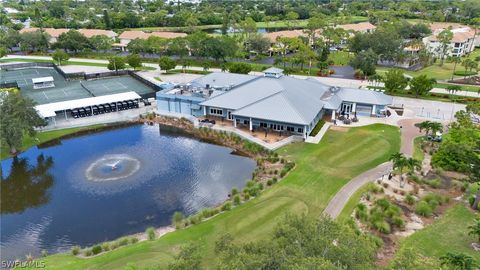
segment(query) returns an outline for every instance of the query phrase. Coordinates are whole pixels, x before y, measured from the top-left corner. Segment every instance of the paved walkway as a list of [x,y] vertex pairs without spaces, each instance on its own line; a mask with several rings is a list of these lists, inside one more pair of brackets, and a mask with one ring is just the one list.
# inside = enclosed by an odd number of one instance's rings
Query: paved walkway
[[361,174],[354,178],[349,182],[338,192],[335,195],[330,201],[326,208],[325,207],[324,213],[334,219],[339,215],[347,203],[350,197],[360,188],[367,183],[379,178],[387,174],[391,171],[392,167],[391,162],[385,162],[376,167]]
[[[368,182],[372,182],[381,177],[389,173],[392,169],[392,162],[385,162],[374,168],[361,174],[350,181],[331,199],[324,211],[324,213],[334,219],[339,215],[352,195],[360,188]],[[414,146],[413,142],[414,138],[421,135],[418,128],[413,125],[424,120],[416,118],[399,120],[395,116],[392,120],[398,120],[395,125],[401,126],[401,143],[400,152],[404,153],[407,156],[413,156]],[[393,124],[391,120],[385,122],[385,124]]]
[[433,88],[430,92],[434,93],[445,94],[451,94],[459,96],[464,96],[480,98],[480,92],[464,91],[457,91],[453,93],[448,92],[446,89],[440,88]]
[[316,136],[308,136],[305,140],[306,143],[318,144],[321,140],[329,128],[332,124],[328,122],[326,122],[319,132],[318,132]]

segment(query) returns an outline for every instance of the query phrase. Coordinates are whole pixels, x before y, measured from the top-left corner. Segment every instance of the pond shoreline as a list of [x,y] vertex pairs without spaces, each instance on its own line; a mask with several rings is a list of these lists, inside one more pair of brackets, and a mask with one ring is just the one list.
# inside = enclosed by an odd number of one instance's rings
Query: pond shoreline
[[[173,118],[154,115],[154,118],[149,117],[148,118],[141,117],[135,120],[85,127],[80,130],[60,136],[54,138],[35,145],[40,149],[49,147],[61,144],[61,140],[84,136],[137,125],[158,125],[160,135],[163,132],[167,133],[178,134],[207,143],[225,147],[232,149],[231,154],[247,157],[254,160],[256,164],[250,180],[245,187],[243,191],[231,191],[226,199],[217,205],[210,208],[206,208],[186,217],[182,217],[181,223],[172,222],[173,225],[154,227],[156,238],[157,239],[168,233],[172,232],[178,229],[189,227],[218,215],[248,201],[249,199],[258,196],[265,189],[285,177],[288,172],[284,172],[284,167],[288,162],[281,158],[276,154],[252,142],[244,140],[234,134],[212,130],[208,128],[196,128],[189,120],[182,118]],[[60,253],[68,253],[76,257],[86,259],[107,253],[112,250],[139,242],[149,240],[148,231],[124,235],[114,240],[99,243],[82,248],[78,246],[72,246],[70,251],[57,252]],[[248,195],[249,188],[254,189],[249,184],[254,185],[256,190],[254,195]],[[233,198],[242,196],[239,203]],[[99,252],[93,252],[96,247],[97,251],[101,247]],[[293,169],[293,165],[288,170]],[[21,149],[25,151],[29,149]],[[280,171],[282,175],[278,175]]]

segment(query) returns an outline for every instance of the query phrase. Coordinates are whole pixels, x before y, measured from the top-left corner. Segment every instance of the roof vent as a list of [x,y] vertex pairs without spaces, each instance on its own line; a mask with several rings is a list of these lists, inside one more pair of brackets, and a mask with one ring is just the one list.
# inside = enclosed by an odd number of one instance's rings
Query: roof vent
[[272,67],[263,71],[265,77],[277,78],[281,78],[279,77],[283,76],[283,70],[278,68]]
[[335,93],[339,91],[340,89],[340,87],[331,86],[330,89],[329,87],[330,92]]

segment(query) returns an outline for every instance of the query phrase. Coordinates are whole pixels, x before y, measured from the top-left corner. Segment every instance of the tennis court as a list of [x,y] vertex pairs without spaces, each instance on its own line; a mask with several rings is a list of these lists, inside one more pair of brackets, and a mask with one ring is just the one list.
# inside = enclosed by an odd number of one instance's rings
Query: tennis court
[[[129,76],[113,77],[99,79],[87,81],[74,80],[68,81],[53,68],[37,68],[29,68],[13,70],[0,70],[0,82],[11,82],[16,81],[22,93],[31,98],[38,104],[43,104],[83,98],[113,94],[134,91],[140,95],[149,94],[155,91],[144,84]],[[47,77],[51,75],[54,79],[55,87],[50,88],[34,89],[32,79],[42,77]]]

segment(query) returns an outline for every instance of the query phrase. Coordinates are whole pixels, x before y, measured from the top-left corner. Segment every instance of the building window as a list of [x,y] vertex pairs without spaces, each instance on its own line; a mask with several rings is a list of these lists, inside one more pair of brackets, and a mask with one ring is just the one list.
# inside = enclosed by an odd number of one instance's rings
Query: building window
[[261,122],[260,123],[260,127],[267,128],[267,123]]
[[249,125],[249,120],[243,120],[243,124],[245,125]]
[[210,108],[210,114],[213,115],[218,115],[223,116],[223,110],[221,109]]
[[295,129],[293,128],[295,127],[287,126],[287,131],[292,132],[294,132]]
[[303,133],[303,128],[299,128],[297,129],[298,133]]

